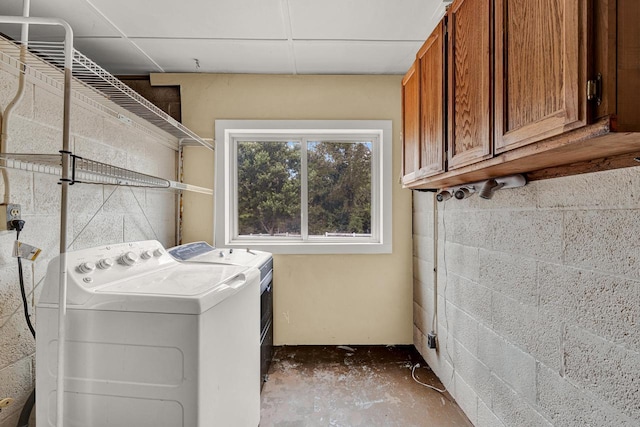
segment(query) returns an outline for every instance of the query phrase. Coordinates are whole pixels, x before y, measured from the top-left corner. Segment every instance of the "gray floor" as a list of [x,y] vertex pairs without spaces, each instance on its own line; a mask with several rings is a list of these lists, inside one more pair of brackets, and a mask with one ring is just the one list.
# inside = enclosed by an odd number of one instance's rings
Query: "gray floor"
[[373,427],[448,426],[460,426],[467,427],[472,425],[448,393],[442,394],[416,383],[411,377],[411,367],[419,362],[421,367],[416,369],[416,376],[423,382],[442,388],[441,384],[412,346],[352,346],[344,348],[333,346],[292,346],[276,348],[268,379],[262,391],[261,416],[260,427],[353,426]]

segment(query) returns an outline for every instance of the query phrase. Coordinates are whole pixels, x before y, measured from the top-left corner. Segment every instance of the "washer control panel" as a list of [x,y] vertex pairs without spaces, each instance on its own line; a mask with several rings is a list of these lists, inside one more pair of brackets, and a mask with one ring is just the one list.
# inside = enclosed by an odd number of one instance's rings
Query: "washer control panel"
[[152,270],[156,270],[162,265],[176,263],[158,241],[142,241],[140,242],[120,243],[82,250],[67,253],[68,270],[71,278],[86,288],[92,288],[104,283],[111,282],[130,277],[134,274],[142,273]]

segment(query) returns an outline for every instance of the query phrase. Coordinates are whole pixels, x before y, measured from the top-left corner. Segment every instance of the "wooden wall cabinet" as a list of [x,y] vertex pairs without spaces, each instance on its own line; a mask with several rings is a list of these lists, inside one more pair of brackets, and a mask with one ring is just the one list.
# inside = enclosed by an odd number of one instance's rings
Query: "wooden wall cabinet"
[[492,153],[491,113],[492,109],[491,85],[492,81],[491,50],[491,0],[461,0],[453,3],[448,13],[448,139],[449,144],[448,159],[448,168],[452,169],[471,164],[490,157]]
[[[640,165],[635,158],[640,156],[640,25],[640,3],[636,0],[546,0],[543,8],[535,2],[516,0],[454,0],[447,13],[441,34],[446,53],[440,72],[447,88],[443,129],[444,141],[438,142],[440,117],[434,107],[440,102],[439,93],[428,87],[438,64],[431,59],[429,70],[421,68],[420,58],[425,58],[425,45],[418,54],[417,70],[430,76],[428,82],[423,75],[419,79],[419,141],[414,149],[424,157],[430,152],[436,157],[440,146],[447,161],[444,169],[428,168],[419,159],[416,168],[423,171],[403,180],[404,187],[411,188],[438,189],[516,173],[524,173],[531,180]],[[428,135],[427,140],[420,140],[421,135]]]
[[402,167],[403,183],[407,183],[415,181],[418,177],[420,157],[420,135],[419,72],[418,61],[416,60],[403,79],[402,84],[402,104],[403,124],[402,133],[403,137],[402,148]]
[[408,185],[416,180],[434,175],[445,171],[444,153],[445,149],[445,124],[444,103],[445,81],[443,72],[445,64],[444,44],[444,23],[440,22],[418,52],[416,60],[403,79],[403,178],[403,184]]
[[499,153],[541,140],[586,125],[586,45],[587,39],[586,2],[579,0],[547,0],[543,8],[535,1],[495,0],[495,151]]

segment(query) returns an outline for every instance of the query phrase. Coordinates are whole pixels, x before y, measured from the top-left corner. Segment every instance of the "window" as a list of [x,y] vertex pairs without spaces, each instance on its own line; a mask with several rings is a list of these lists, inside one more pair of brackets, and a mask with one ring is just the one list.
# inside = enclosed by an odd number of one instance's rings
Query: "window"
[[250,247],[277,253],[391,253],[391,121],[257,121],[217,120],[216,126],[216,213],[215,242],[217,246],[232,247]]

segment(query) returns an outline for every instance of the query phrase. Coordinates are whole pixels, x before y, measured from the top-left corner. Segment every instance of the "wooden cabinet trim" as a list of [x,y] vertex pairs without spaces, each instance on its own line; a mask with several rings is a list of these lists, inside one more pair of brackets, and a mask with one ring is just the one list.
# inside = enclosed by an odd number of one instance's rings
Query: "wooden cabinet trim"
[[578,162],[582,162],[630,153],[640,153],[640,133],[611,133],[610,118],[604,118],[595,123],[549,139],[505,152],[491,159],[414,182],[409,188],[436,189],[478,181],[516,173],[526,173],[547,168],[556,167]]

